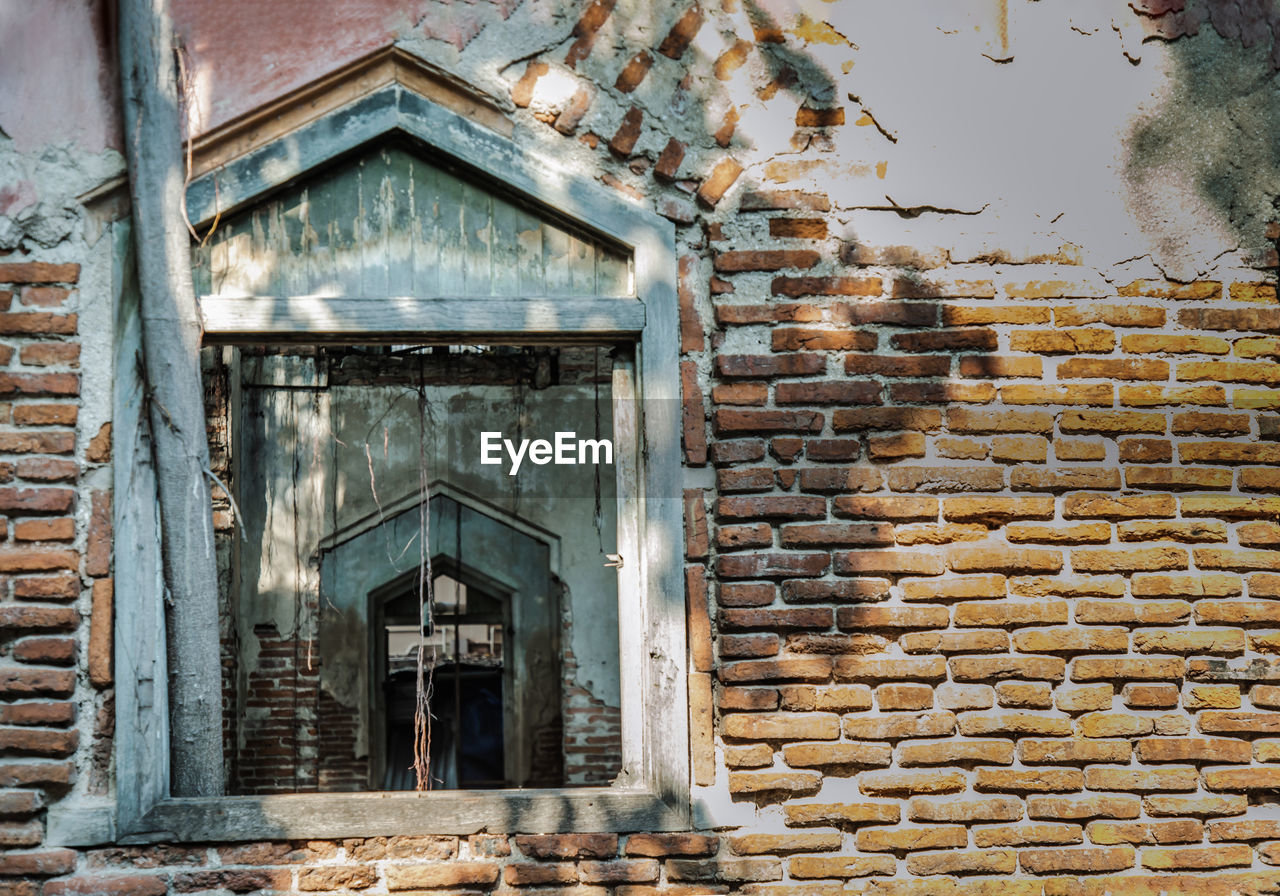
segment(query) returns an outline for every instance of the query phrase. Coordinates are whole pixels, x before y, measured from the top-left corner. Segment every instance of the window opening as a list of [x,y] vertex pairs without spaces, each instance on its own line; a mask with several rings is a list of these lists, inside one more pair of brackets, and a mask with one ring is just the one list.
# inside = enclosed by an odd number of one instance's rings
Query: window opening
[[229,513],[218,514],[224,631],[226,747],[232,791],[241,794],[413,789],[418,657],[422,655],[429,734],[424,752],[431,790],[608,785],[622,768],[617,578],[606,562],[618,540],[611,390],[613,354],[608,346],[246,346],[206,350],[208,413],[215,466],[243,512],[243,536],[234,535]]
[[[85,845],[105,831],[191,843],[450,833],[479,824],[506,831],[683,830],[689,825],[689,688],[709,688],[706,678],[687,678],[678,546],[681,538],[675,229],[670,221],[523,149],[399,82],[379,87],[192,180],[186,196],[196,227],[220,226],[191,256],[206,340],[206,383],[219,376],[230,396],[210,403],[211,439],[225,443],[224,460],[212,465],[240,501],[262,501],[263,478],[248,482],[260,451],[283,453],[270,437],[246,446],[244,359],[252,366],[267,342],[309,348],[317,370],[327,370],[326,352],[374,342],[383,354],[423,341],[552,350],[547,362],[565,369],[559,343],[609,345],[619,356],[600,367],[606,421],[624,436],[605,498],[595,545],[556,532],[477,487],[434,472],[424,486],[388,493],[376,524],[349,515],[350,442],[320,441],[343,480],[325,473],[300,503],[298,537],[259,510],[255,540],[232,535],[229,504],[214,495],[222,607],[225,742],[231,769],[258,737],[264,769],[244,769],[228,797],[170,797],[164,755],[174,738],[153,690],[165,663],[162,594],[157,587],[150,472],[138,409],[146,391],[134,374],[117,378],[118,474],[130,486],[116,506],[117,533],[137,554],[117,567],[119,614],[132,623],[117,627],[118,789],[116,807],[84,819],[79,801],[50,809],[50,837]],[[385,550],[371,534],[449,514],[450,501],[533,538],[550,551],[550,593],[559,603],[563,684],[552,696],[567,709],[563,734],[537,737],[565,761],[559,782],[602,787],[494,791],[467,799],[385,796],[372,816],[365,801],[326,791],[380,788],[385,754],[369,726],[372,630],[305,624],[329,614],[340,624],[358,601],[366,628],[369,598],[386,580],[321,593],[319,579],[333,575],[344,545],[361,545],[363,557]],[[575,563],[602,565],[607,547],[621,548],[627,563],[609,572],[622,638],[605,639],[598,615],[580,610],[601,591],[572,571]],[[136,301],[122,290],[117,369],[132,374],[139,336]],[[347,763],[320,760],[320,736],[348,738]],[[603,721],[610,730],[594,744],[569,730],[579,716]],[[451,572],[505,594],[505,577],[470,569]],[[271,700],[297,692],[300,708],[293,718],[273,718]],[[298,628],[291,621],[299,593],[312,600]],[[289,553],[303,542],[319,545],[301,564]],[[263,532],[282,538],[263,564]],[[432,420],[433,443],[447,440],[448,426]],[[504,661],[513,666],[519,643],[504,640]],[[275,676],[249,685],[246,665]],[[312,402],[327,402],[328,384],[317,383]],[[329,520],[312,531],[328,493]],[[313,700],[318,677],[326,678],[325,701]],[[615,669],[598,662],[606,640]],[[287,799],[258,798],[257,793],[299,793]]]

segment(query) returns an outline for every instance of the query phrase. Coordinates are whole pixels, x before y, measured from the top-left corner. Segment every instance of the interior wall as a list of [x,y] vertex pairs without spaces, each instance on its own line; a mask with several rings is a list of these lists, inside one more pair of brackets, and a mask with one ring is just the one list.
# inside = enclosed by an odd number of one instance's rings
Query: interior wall
[[[232,486],[245,519],[245,535],[238,545],[240,576],[236,620],[241,717],[239,764],[247,777],[246,759],[263,756],[260,731],[278,731],[280,708],[254,701],[264,682],[297,708],[299,725],[314,725],[320,701],[332,700],[349,712],[356,758],[365,757],[373,741],[369,718],[370,670],[368,592],[417,567],[421,545],[416,508],[424,475],[431,488],[523,525],[545,542],[560,594],[543,596],[563,603],[565,655],[573,658],[565,698],[596,710],[566,713],[565,740],[568,745],[616,727],[619,698],[617,590],[614,571],[604,565],[607,554],[616,552],[615,467],[522,464],[513,477],[509,459],[494,465],[480,464],[481,432],[501,432],[507,439],[553,437],[556,431],[574,432],[584,438],[612,438],[608,385],[553,385],[545,389],[493,386],[427,386],[422,393],[406,385],[325,384],[326,373],[307,357],[242,358],[241,403]],[[461,557],[462,563],[504,576],[503,545],[488,544],[467,528],[459,550],[453,532],[434,511],[428,535],[429,553]],[[315,674],[322,694],[302,701],[280,676],[278,639],[307,643],[294,661]],[[616,761],[578,770],[574,784],[597,780]],[[355,786],[353,766],[341,776],[345,790]],[[309,742],[294,744],[301,758],[316,749]],[[274,789],[264,777],[256,787]]]

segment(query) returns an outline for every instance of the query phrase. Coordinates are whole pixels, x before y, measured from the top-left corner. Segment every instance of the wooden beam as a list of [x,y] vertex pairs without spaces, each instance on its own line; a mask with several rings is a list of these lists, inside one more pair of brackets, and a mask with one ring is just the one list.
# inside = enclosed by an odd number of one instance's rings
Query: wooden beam
[[158,804],[146,818],[146,828],[162,840],[226,842],[235,841],[443,834],[462,835],[475,832],[544,833],[599,831],[620,832],[678,830],[688,825],[687,811],[673,810],[650,792],[587,787],[543,790],[448,791],[321,794],[295,794],[260,797],[227,797],[216,799],[169,799]]
[[201,303],[206,344],[285,339],[313,343],[328,341],[430,342],[440,344],[493,336],[525,342],[556,336],[570,340],[638,335],[645,326],[646,307],[636,299],[511,298],[327,297],[310,296],[233,298],[205,297]]

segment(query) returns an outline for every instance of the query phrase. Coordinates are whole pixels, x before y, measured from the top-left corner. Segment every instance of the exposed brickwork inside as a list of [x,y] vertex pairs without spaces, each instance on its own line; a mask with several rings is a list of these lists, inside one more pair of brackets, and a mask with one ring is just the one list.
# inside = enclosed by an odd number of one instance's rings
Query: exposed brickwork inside
[[[93,473],[108,462],[109,434],[77,432],[77,266],[0,262],[0,895],[311,892],[539,894],[539,896],[1260,896],[1280,892],[1280,303],[1274,286],[1278,229],[1254,236],[1210,273],[1187,283],[1087,265],[1079,247],[878,243],[849,236],[849,211],[807,177],[840,135],[858,127],[888,133],[853,97],[798,98],[790,153],[760,166],[740,159],[749,103],[725,106],[705,133],[645,93],[667,76],[670,109],[694,106],[697,83],[747,86],[759,101],[801,89],[804,74],[763,54],[791,37],[764,14],[691,5],[658,16],[653,27],[627,31],[610,0],[583,3],[563,41],[506,73],[519,134],[592,150],[601,183],[642,199],[677,224],[694,797],[715,823],[703,831],[468,835],[244,844],[147,844],[81,850],[46,845],[43,810],[82,777],[110,780],[110,496]],[[316,762],[324,739],[349,736],[318,697],[302,643],[264,630],[262,675],[249,682],[250,710],[227,731],[255,756],[232,764],[242,782],[264,790],[301,767],[308,786],[359,775],[355,768]],[[618,719],[571,693],[564,736],[583,747],[566,760],[566,776],[589,775],[611,759],[571,733],[574,713]],[[273,729],[272,700],[302,700],[320,728],[298,744],[293,728]],[[844,157],[847,177],[884,178],[883,161]],[[894,220],[929,218],[950,212],[875,206]],[[1179,2],[1139,4],[1147,17],[1179,12]],[[811,20],[806,34],[835,41]]]
[[[565,649],[563,661],[563,717],[562,752],[565,784],[572,786],[583,785],[606,786],[616,777],[622,766],[621,747],[621,713],[618,707],[606,704],[577,682],[577,664],[572,652]],[[563,642],[570,643],[567,630]]]

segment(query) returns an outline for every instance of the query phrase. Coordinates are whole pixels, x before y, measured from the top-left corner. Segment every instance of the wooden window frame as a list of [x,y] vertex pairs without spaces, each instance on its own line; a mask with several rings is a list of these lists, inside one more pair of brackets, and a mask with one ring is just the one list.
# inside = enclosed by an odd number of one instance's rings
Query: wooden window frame
[[625,558],[619,581],[623,772],[612,786],[532,790],[341,793],[193,798],[168,796],[168,745],[162,596],[154,489],[146,451],[142,385],[132,372],[139,339],[135,298],[126,275],[117,285],[115,433],[116,533],[116,796],[110,800],[68,800],[50,810],[50,841],[68,845],[161,840],[206,842],[436,834],[684,830],[690,826],[689,712],[682,565],[681,441],[674,227],[670,222],[579,174],[561,169],[466,116],[394,81],[264,144],[193,180],[187,191],[188,212],[198,229],[353,151],[390,139],[408,139],[509,193],[632,255],[635,289],[631,298],[315,297],[208,298],[202,301],[207,345],[260,341],[437,343],[628,342],[635,346],[634,366],[615,371],[613,400],[617,443],[619,462],[637,487],[619,499],[619,550]]

